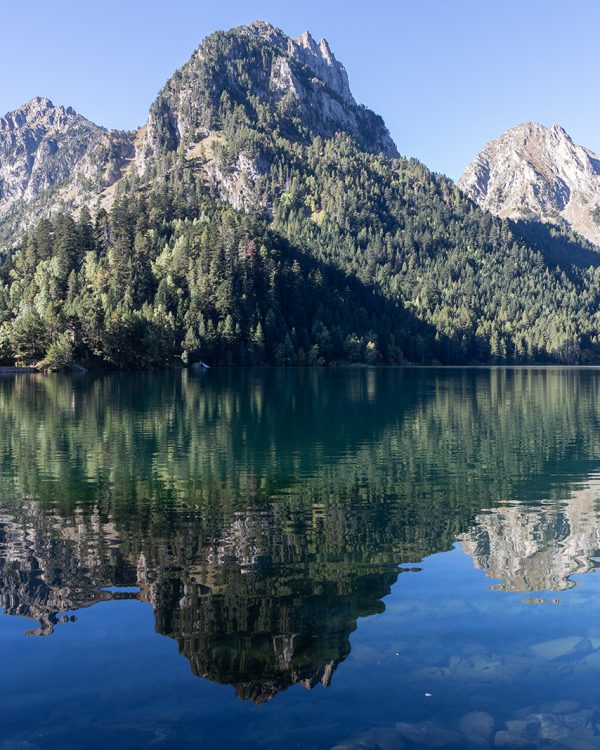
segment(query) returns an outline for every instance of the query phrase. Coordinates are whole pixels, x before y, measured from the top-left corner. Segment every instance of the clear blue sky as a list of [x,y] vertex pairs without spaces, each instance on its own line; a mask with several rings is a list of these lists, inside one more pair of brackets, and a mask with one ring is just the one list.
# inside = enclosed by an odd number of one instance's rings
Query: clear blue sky
[[600,152],[600,3],[596,0],[388,0],[302,0],[298,2],[267,0],[103,0],[30,0],[3,4],[0,31],[0,113],[10,111],[37,94],[48,96],[56,103],[73,106],[78,112],[107,127],[130,128],[143,124],[148,107],[165,80],[185,61],[204,37],[216,29],[227,28],[260,18],[276,25],[294,38],[308,27],[315,38],[327,37],[336,57],[347,66],[354,97],[383,116],[401,153],[419,158],[431,168],[455,178],[483,144],[511,126],[529,120],[562,124],[578,142]]

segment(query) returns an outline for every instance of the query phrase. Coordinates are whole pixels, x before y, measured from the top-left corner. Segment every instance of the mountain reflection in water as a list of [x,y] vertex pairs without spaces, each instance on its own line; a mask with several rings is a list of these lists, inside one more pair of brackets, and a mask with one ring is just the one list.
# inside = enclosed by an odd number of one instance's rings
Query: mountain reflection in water
[[594,477],[586,487],[574,491],[566,501],[536,506],[511,505],[478,515],[469,531],[460,537],[462,548],[489,577],[502,580],[492,588],[515,592],[560,591],[577,585],[572,576],[594,571],[600,563],[600,530],[599,515],[600,481]]
[[348,657],[358,620],[385,611],[385,597],[431,555],[459,547],[504,591],[535,593],[564,591],[574,585],[573,575],[594,571],[599,561],[598,480],[600,449],[600,376],[587,370],[355,370],[331,371],[212,371],[197,378],[186,373],[72,377],[24,377],[0,380],[0,601],[5,613],[38,621],[28,632],[48,636],[58,628],[77,628],[77,611],[102,602],[135,598],[152,605],[157,633],[174,638],[195,675],[234,687],[239,698],[262,703],[295,684],[328,686],[337,667]]

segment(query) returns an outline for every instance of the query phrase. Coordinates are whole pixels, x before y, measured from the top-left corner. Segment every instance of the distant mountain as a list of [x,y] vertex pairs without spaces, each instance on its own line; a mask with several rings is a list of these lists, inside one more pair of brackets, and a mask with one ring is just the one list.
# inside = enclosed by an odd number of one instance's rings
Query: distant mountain
[[127,166],[135,154],[133,133],[107,130],[96,125],[70,108],[54,105],[48,98],[36,97],[15,111],[0,118],[0,239],[14,236],[44,216],[82,203],[85,199],[98,194],[122,177]]
[[489,142],[467,167],[458,184],[481,207],[499,216],[515,219],[533,219],[553,224],[565,222],[586,239],[600,246],[600,157],[587,148],[574,144],[567,132],[557,124],[549,128],[533,122],[510,129],[497,139]]

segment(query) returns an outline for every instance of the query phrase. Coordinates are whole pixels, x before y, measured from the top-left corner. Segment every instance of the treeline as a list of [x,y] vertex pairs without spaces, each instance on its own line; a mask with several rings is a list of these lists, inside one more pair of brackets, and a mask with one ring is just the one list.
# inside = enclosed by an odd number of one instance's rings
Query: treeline
[[144,197],[142,193],[116,201],[110,213],[100,210],[93,220],[85,208],[77,221],[66,215],[42,222],[17,251],[5,258],[0,271],[0,356],[3,361],[36,362],[49,369],[63,368],[76,361],[85,365],[107,364],[120,368],[143,368],[168,365],[180,357],[184,364],[200,360],[223,365],[320,365],[332,362],[404,362],[407,356],[398,344],[405,343],[410,356],[413,339],[410,322],[401,305],[385,299],[376,290],[301,252],[255,217],[242,214],[208,198],[182,208],[178,191],[167,190]]
[[[600,255],[594,247],[557,229],[552,232],[540,225],[529,226],[527,233],[517,233],[512,225],[478,209],[446,178],[435,176],[417,161],[392,161],[356,152],[350,140],[342,137],[326,143],[317,138],[307,152],[306,166],[290,178],[275,211],[274,227],[312,251],[318,259],[336,266],[366,282],[375,284],[385,298],[399,300],[415,318],[428,324],[431,337],[424,348],[426,356],[444,363],[473,363],[584,362],[600,360],[598,307],[600,302]],[[277,178],[271,174],[270,193],[276,190]]]

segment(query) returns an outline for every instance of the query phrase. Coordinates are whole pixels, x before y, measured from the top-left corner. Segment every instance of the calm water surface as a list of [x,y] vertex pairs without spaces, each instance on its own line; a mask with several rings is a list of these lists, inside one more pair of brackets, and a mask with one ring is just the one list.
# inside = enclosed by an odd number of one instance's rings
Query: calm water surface
[[600,370],[521,369],[389,370],[352,369],[325,371],[226,371],[98,376],[0,378],[0,750],[62,748],[287,748],[353,750],[452,747],[600,748],[600,578],[593,574],[600,563]]

